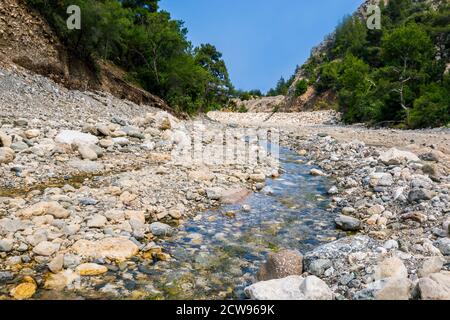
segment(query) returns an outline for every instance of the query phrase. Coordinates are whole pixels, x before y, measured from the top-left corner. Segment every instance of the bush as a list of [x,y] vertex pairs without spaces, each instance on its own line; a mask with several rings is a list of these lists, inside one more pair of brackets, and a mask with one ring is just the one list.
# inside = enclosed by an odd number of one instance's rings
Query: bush
[[408,121],[410,126],[414,128],[434,127],[447,125],[450,121],[450,92],[449,88],[446,88],[437,84],[432,84],[423,88],[423,93],[419,98],[415,100],[413,109],[411,110]]
[[302,95],[307,92],[308,86],[308,81],[302,79],[298,81],[297,82],[295,85],[295,96],[297,96],[297,97]]
[[238,110],[239,113],[244,113],[248,112],[248,109],[244,106],[246,105],[241,105]]

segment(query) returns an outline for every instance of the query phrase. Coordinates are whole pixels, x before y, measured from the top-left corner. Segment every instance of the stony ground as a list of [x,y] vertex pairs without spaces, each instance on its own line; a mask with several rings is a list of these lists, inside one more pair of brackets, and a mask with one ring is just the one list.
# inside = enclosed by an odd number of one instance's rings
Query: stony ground
[[[238,202],[251,191],[262,190],[266,178],[279,176],[276,160],[261,151],[258,162],[242,157],[230,159],[217,156],[226,151],[238,154],[261,149],[256,140],[235,144],[250,134],[243,127],[280,129],[280,144],[294,148],[310,164],[317,164],[322,170],[312,170],[311,175],[331,175],[337,183],[329,192],[332,202],[330,218],[350,236],[317,248],[312,252],[283,251],[270,256],[260,272],[262,281],[246,289],[247,294],[254,299],[280,298],[303,299],[374,299],[395,298],[450,299],[449,261],[450,249],[449,226],[450,203],[449,186],[449,129],[418,131],[369,130],[361,127],[336,126],[338,115],[332,112],[289,114],[246,114],[212,113],[207,117],[183,122],[162,111],[120,100],[101,93],[69,91],[42,77],[11,67],[0,70],[0,298],[22,299],[47,297],[43,292],[78,289],[87,283],[94,283],[109,271],[138,273],[137,261],[165,261],[173,259],[157,245],[158,241],[173,234],[177,227],[197,212],[226,203]],[[152,292],[128,293],[132,297],[141,299]],[[200,155],[188,146],[196,146],[209,151]]]
[[[313,170],[311,174],[332,176],[336,181],[336,185],[328,191],[333,201],[331,211],[335,216],[336,226],[348,232],[350,236],[317,248],[314,252],[302,253],[287,251],[271,256],[263,268],[269,268],[271,280],[291,274],[291,278],[261,282],[247,288],[248,296],[260,299],[289,298],[298,299],[420,299],[450,299],[450,197],[449,193],[450,179],[450,129],[438,129],[418,131],[376,130],[350,126],[331,126],[323,123],[323,114],[278,114],[276,122],[254,121],[254,114],[236,116],[224,113],[215,113],[212,118],[235,126],[251,124],[258,127],[270,126],[279,128],[281,144],[292,148],[305,157],[309,164],[319,165],[323,170]],[[299,272],[293,260],[292,255],[301,257],[303,261],[303,271]],[[310,121],[294,127],[292,123],[306,117]],[[267,114],[258,117],[263,120]]]
[[[81,278],[99,275],[125,261],[129,270],[137,269],[129,259],[139,257],[143,260],[167,260],[172,258],[154,242],[173,233],[174,228],[194,213],[226,202],[231,203],[240,199],[250,191],[263,188],[266,176],[278,175],[276,162],[272,158],[261,156],[259,162],[250,163],[237,157],[235,162],[210,161],[224,150],[223,140],[214,139],[225,130],[223,125],[207,120],[181,121],[162,111],[116,99],[108,95],[65,90],[48,79],[25,72],[19,69],[0,69],[0,169],[0,297],[22,299],[33,297],[37,289],[60,290],[70,286]],[[178,151],[193,144],[194,140],[210,153],[191,154]],[[236,140],[243,138],[245,132],[233,129],[230,133]],[[249,143],[257,149],[263,149],[253,142]],[[235,153],[244,152],[238,148]]]

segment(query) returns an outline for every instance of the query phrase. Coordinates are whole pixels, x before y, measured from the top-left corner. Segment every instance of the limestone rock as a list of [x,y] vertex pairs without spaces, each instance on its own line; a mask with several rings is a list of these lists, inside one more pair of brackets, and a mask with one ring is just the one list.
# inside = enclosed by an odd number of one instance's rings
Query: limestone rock
[[269,254],[267,261],[260,268],[257,275],[257,279],[260,281],[267,281],[267,280],[284,278],[288,276],[297,275],[301,275],[303,272],[303,258],[299,251],[293,250],[283,250],[276,253]]
[[383,164],[388,165],[398,165],[407,162],[420,162],[420,160],[418,156],[411,152],[407,151],[402,151],[395,148],[393,148],[385,152],[380,155],[379,159]]
[[97,258],[107,258],[116,260],[123,261],[137,254],[139,250],[136,244],[126,238],[122,237],[111,237],[95,241],[85,240],[86,239],[79,240],[72,246],[72,250],[79,255],[83,256],[83,257],[96,259]]
[[418,289],[421,299],[426,300],[450,300],[450,272],[446,271],[447,272],[436,273],[424,278],[419,279],[418,285]]

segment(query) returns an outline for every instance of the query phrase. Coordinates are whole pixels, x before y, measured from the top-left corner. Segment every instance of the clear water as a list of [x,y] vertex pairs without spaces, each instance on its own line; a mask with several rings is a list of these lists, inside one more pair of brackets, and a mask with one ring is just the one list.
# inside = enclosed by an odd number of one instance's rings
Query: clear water
[[[258,267],[265,259],[269,252],[281,249],[296,249],[302,252],[306,252],[323,243],[335,240],[341,235],[334,226],[332,214],[325,210],[330,201],[326,191],[332,186],[332,181],[325,177],[312,177],[309,172],[312,167],[305,165],[302,158],[288,149],[280,148],[280,164],[285,173],[278,178],[268,180],[264,192],[252,194],[241,204],[224,206],[219,209],[205,212],[183,225],[175,237],[159,243],[175,260],[171,262],[159,262],[154,265],[155,287],[162,292],[161,298],[205,299],[224,298],[244,299],[243,289],[253,282]],[[242,209],[242,205],[249,205],[252,209],[248,213]]]

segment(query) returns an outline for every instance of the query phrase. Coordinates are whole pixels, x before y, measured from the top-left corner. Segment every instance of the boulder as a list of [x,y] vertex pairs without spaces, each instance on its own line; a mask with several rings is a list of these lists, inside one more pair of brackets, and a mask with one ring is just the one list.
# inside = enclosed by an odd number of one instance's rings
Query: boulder
[[403,262],[400,258],[396,257],[392,257],[384,260],[377,264],[375,268],[375,272],[374,276],[375,280],[379,280],[392,277],[396,277],[407,278],[408,272]]
[[388,165],[397,165],[408,162],[420,162],[420,160],[418,156],[411,152],[407,151],[402,151],[395,148],[393,148],[385,152],[380,155],[379,159],[383,164]]
[[257,276],[258,281],[265,281],[273,279],[278,279],[293,275],[301,275],[303,272],[303,256],[296,250],[283,250],[276,253],[270,253],[265,264],[262,265],[258,271]]
[[427,277],[419,279],[417,287],[418,292],[419,296],[422,300],[450,300],[450,272],[447,271],[443,272],[432,274]]
[[94,135],[73,130],[63,130],[55,137],[55,141],[58,143],[65,144],[73,145],[71,144],[80,145],[84,145],[95,144],[98,142],[98,138]]
[[78,152],[82,158],[82,159],[89,160],[97,160],[98,158],[98,156],[96,152],[92,146],[90,145],[79,145],[78,150]]
[[72,246],[72,250],[79,255],[86,258],[97,259],[104,259],[106,258],[121,261],[123,261],[137,254],[139,250],[138,246],[134,243],[128,239],[124,237],[110,237],[95,241],[92,241],[83,239],[79,240]]
[[365,289],[359,291],[354,294],[353,297],[354,300],[410,300],[411,290],[412,284],[410,280],[404,277],[392,277],[375,281],[368,284]]
[[245,288],[246,295],[253,300],[331,300],[334,298],[333,293],[325,282],[315,276],[310,276],[306,278],[299,276],[290,276],[285,278],[259,282]]
[[158,236],[171,236],[173,235],[175,231],[173,228],[166,224],[158,222],[156,222],[151,224],[150,225],[150,230],[153,235]]

